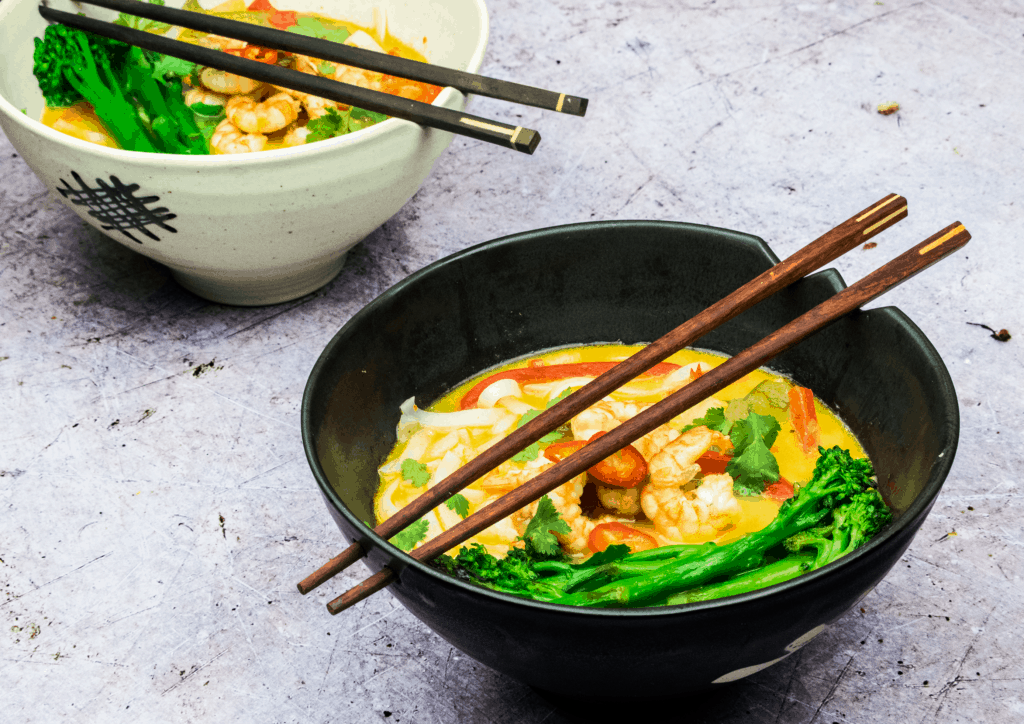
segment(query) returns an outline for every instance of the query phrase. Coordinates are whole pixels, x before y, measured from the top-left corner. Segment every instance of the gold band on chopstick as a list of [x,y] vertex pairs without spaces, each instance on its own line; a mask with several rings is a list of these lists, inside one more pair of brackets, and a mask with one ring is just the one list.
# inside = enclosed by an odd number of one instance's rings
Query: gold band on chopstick
[[562,112],[563,105],[566,97],[565,93],[560,93],[559,97],[555,108],[556,112]]
[[867,228],[862,233],[862,235],[867,235],[869,234],[880,226],[886,223],[902,213],[906,212],[906,208],[902,208],[887,217]]
[[919,250],[919,254],[923,255],[934,249],[965,230],[964,226],[961,224],[944,235],[940,238],[931,243]]
[[510,138],[510,143],[514,149],[516,146],[516,142],[519,136],[523,129],[521,126],[517,126]]
[[880,209],[897,200],[902,199],[900,195],[896,195],[892,198],[882,202],[870,209],[860,216],[856,218],[856,221],[861,221]]
[[[488,123],[474,119],[465,117],[460,119],[460,123],[490,131],[499,133],[512,135],[516,132],[510,129],[497,125]],[[521,127],[517,127],[516,131],[521,130]]]

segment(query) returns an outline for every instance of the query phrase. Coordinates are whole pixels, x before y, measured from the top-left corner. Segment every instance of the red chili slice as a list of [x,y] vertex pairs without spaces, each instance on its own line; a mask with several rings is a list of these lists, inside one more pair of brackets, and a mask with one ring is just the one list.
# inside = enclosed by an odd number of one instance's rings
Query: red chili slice
[[788,481],[780,476],[778,481],[771,483],[766,483],[762,495],[766,498],[772,499],[781,502],[793,497],[795,493],[793,485]]
[[[483,390],[498,380],[511,379],[521,384],[551,381],[576,377],[595,377],[607,371],[617,364],[616,362],[586,362],[548,365],[533,365],[526,367],[501,371],[486,378],[469,390],[460,402],[460,409],[467,409],[475,407]],[[679,368],[675,363],[659,363],[644,373],[644,376],[659,376],[667,374]]]
[[652,549],[658,547],[657,541],[653,536],[630,526],[617,522],[601,523],[595,527],[588,538],[588,547],[595,553],[603,551],[611,545],[620,544],[628,545],[633,552]]
[[[634,488],[647,477],[648,469],[646,462],[637,449],[630,444],[621,450],[614,453],[588,469],[588,473],[603,484],[626,488]],[[556,443],[549,446],[544,450],[544,455],[553,462],[557,462],[576,452],[586,444],[605,434],[604,432],[597,432],[586,442],[581,440]]]
[[275,9],[273,5],[267,0],[254,0],[246,9],[250,11],[274,11]]
[[729,461],[732,459],[732,455],[713,451],[706,451],[696,462],[700,466],[702,475],[717,474],[724,474]]

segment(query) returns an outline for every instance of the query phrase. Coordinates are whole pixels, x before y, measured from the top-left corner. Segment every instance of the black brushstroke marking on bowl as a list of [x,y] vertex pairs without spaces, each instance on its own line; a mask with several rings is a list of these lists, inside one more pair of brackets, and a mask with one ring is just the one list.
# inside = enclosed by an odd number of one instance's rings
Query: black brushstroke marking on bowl
[[[883,578],[909,545],[931,507],[952,464],[959,432],[959,414],[953,384],[938,354],[917,327],[895,307],[852,314],[776,358],[771,366],[812,388],[857,434],[874,462],[883,494],[895,512],[895,521],[864,548],[831,565],[778,586],[722,600],[662,608],[594,609],[558,607],[504,595],[444,576],[385,543],[361,521],[371,519],[377,467],[394,443],[400,403],[414,394],[423,407],[460,382],[500,362],[552,348],[593,342],[650,342],[779,261],[761,239],[741,233],[691,224],[640,221],[580,224],[528,232],[484,243],[436,262],[391,288],[354,316],[329,343],[311,373],[303,398],[302,429],[306,454],[329,511],[348,541],[358,540],[369,552],[366,562],[374,572],[387,564],[400,573],[388,590],[415,615],[458,649],[491,667],[538,688],[573,696],[631,698],[684,694],[708,687],[724,674],[784,656],[786,646],[816,627],[836,621]],[[811,276],[703,337],[698,346],[733,355],[844,287],[840,274],[830,269]]]
[[124,185],[116,176],[111,175],[109,184],[100,178],[96,178],[97,187],[89,187],[77,172],[71,171],[72,176],[79,188],[73,188],[64,178],[59,179],[65,186],[55,189],[65,198],[75,205],[89,207],[89,215],[97,219],[105,230],[117,230],[138,244],[144,243],[131,234],[131,230],[137,230],[155,242],[161,239],[145,227],[152,225],[173,233],[178,231],[166,223],[177,216],[164,207],[149,209],[148,205],[159,201],[159,196],[148,196],[137,198],[133,195],[140,188],[139,184]]

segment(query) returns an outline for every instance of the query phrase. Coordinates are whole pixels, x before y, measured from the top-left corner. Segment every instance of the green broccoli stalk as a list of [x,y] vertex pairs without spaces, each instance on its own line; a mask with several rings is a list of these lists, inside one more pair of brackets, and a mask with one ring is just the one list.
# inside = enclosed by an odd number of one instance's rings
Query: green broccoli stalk
[[664,605],[676,605],[708,600],[745,593],[792,579],[812,569],[815,556],[808,554],[788,556],[780,560],[732,577],[726,581],[697,587],[669,597]]
[[167,65],[160,60],[165,56],[151,54],[123,43],[57,24],[47,26],[42,39],[36,38],[33,70],[47,104],[52,107],[68,106],[82,100],[88,101],[122,148],[146,152],[206,154],[208,150],[191,111],[182,103],[182,83],[176,78],[166,79]]
[[[776,518],[763,529],[721,546],[715,546],[699,557],[685,557],[652,567],[645,575],[614,582],[591,591],[574,593],[559,599],[560,603],[597,606],[627,606],[652,604],[680,592],[760,567],[769,551],[790,538],[831,518],[825,525],[832,531],[826,552],[817,559],[827,563],[861,545],[890,519],[889,511],[873,486],[871,462],[866,459],[853,460],[848,451],[835,447],[829,450],[819,449],[820,455],[811,482],[799,489],[796,495],[783,503]],[[820,534],[804,540],[797,538],[793,545],[802,547],[825,537]],[[748,591],[776,581],[756,582],[757,572],[753,570]]]
[[[812,480],[782,505],[777,516],[767,527],[728,544],[674,545],[631,554],[626,545],[613,545],[580,564],[571,564],[562,556],[552,556],[556,541],[550,531],[565,532],[553,506],[545,497],[524,535],[525,548],[516,548],[499,560],[478,544],[461,550],[456,557],[440,556],[433,564],[453,576],[504,592],[553,603],[589,606],[634,606],[687,603],[743,593],[779,583],[829,563],[863,545],[891,519],[891,514],[873,484],[871,463],[865,459],[854,460],[847,451],[836,447],[821,452]],[[774,562],[770,558],[781,546],[792,553]],[[817,552],[799,552],[812,547]]]
[[35,38],[34,63],[33,71],[48,106],[55,107],[69,106],[83,99],[89,102],[119,144],[126,149],[153,152],[157,150],[140,120],[135,107],[122,91],[115,70],[120,70],[130,46],[110,39],[98,37],[70,27],[55,24],[47,26],[42,39]]
[[[142,107],[152,133],[158,138],[161,150],[168,153],[201,154],[209,153],[206,141],[195,120],[194,112],[184,104],[181,78],[189,76],[195,65],[185,62],[185,66],[163,62],[170,57],[151,54],[134,47],[128,53],[125,71],[128,87]],[[161,62],[156,63],[150,60],[153,55]]]

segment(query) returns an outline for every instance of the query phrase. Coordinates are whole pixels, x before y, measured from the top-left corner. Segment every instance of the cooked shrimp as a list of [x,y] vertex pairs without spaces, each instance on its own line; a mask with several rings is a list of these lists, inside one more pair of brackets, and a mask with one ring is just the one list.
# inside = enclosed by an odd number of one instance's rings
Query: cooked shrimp
[[200,71],[200,81],[204,87],[216,93],[232,96],[252,93],[263,87],[263,82],[232,74],[215,68],[205,67]]
[[720,433],[715,432],[704,426],[699,426],[684,433],[667,444],[648,463],[650,484],[661,487],[673,486],[677,487],[686,484],[700,473],[700,466],[696,464],[697,459],[716,442],[724,438]]
[[235,96],[229,99],[226,106],[227,119],[242,131],[250,134],[275,132],[284,128],[296,120],[300,109],[300,102],[287,93],[277,93],[259,103],[246,96]]
[[189,106],[198,103],[210,106],[217,106],[223,108],[227,103],[229,96],[202,88],[189,88],[184,94],[183,98],[185,105]]
[[684,536],[716,537],[718,533],[732,525],[741,513],[741,508],[732,491],[733,479],[729,474],[706,475],[695,490],[688,492],[675,486],[665,487],[650,485],[644,488],[641,499],[644,511],[653,522],[658,533],[672,540],[684,540]]
[[[383,80],[384,76],[380,73],[336,63],[324,61],[304,55],[296,55],[294,68],[305,73],[320,76],[374,90],[383,90]],[[346,45],[353,45],[346,41]]]
[[584,410],[571,420],[570,427],[576,440],[588,440],[598,431],[609,432],[623,422],[633,417],[643,410],[646,406],[635,403],[617,401],[605,399]]
[[294,123],[287,131],[282,142],[284,147],[292,147],[304,145],[307,141],[310,132],[306,126],[300,126]]
[[679,437],[679,431],[680,425],[676,425],[672,421],[659,427],[635,441],[632,444],[644,458],[648,462],[668,444]]
[[732,492],[732,477],[726,474],[705,476],[700,486],[693,490],[683,489],[700,471],[697,459],[715,443],[723,444],[724,436],[701,425],[684,433],[664,447],[649,463],[650,481],[641,492],[641,507],[661,535],[674,540],[680,540],[685,536],[713,536],[731,524],[742,511]]
[[253,152],[263,150],[267,142],[267,136],[260,134],[246,134],[234,125],[228,119],[224,119],[216,127],[210,139],[211,150],[217,154],[233,154]]

